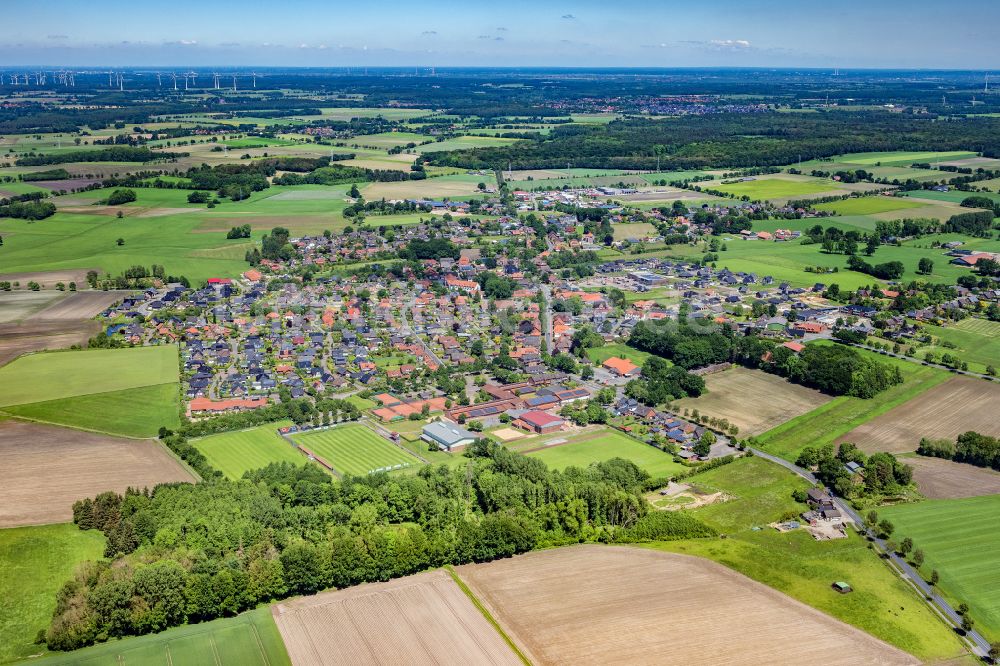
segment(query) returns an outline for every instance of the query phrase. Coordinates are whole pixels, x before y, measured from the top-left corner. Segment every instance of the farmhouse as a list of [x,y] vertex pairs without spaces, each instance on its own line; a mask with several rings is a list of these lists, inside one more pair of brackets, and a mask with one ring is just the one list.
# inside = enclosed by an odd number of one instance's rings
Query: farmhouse
[[635,365],[630,360],[616,357],[609,357],[601,365],[620,377],[633,376],[638,374],[640,370],[639,366]]
[[442,421],[436,421],[423,426],[421,438],[425,441],[435,444],[442,450],[451,451],[468,445],[475,441],[476,435],[456,425]]

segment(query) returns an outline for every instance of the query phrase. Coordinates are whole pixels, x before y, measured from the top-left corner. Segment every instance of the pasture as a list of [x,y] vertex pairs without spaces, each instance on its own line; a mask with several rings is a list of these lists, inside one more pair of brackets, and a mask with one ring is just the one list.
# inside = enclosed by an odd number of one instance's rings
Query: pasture
[[[919,208],[927,204],[911,198],[880,196],[866,196],[819,204],[814,207],[818,210],[834,212],[840,215],[867,215]],[[906,215],[919,216],[919,211],[914,211]]]
[[784,175],[776,176],[758,176],[752,180],[725,184],[715,181],[701,184],[705,188],[722,191],[740,197],[747,196],[754,200],[787,199],[822,193],[833,193],[842,187],[838,183],[829,180],[809,177],[795,177]]
[[704,492],[722,492],[726,498],[724,502],[715,503],[694,510],[694,514],[701,520],[727,534],[747,530],[755,526],[761,527],[773,522],[795,516],[807,507],[792,500],[792,491],[808,489],[809,483],[780,465],[757,457],[738,459],[726,465],[706,471],[691,478],[691,482]]
[[788,381],[781,377],[758,370],[738,367],[705,376],[707,392],[700,397],[683,399],[678,402],[684,409],[697,409],[703,416],[720,417],[739,427],[739,437],[755,436],[767,431],[789,420],[827,403],[832,398],[820,392]]
[[192,445],[204,455],[211,466],[221,471],[227,478],[235,480],[241,478],[246,471],[263,468],[272,463],[288,462],[298,466],[307,463],[307,458],[277,434],[276,429],[289,423],[267,424],[249,429],[212,435],[192,441]]
[[1000,640],[1000,596],[996,593],[1000,588],[1000,532],[996,528],[997,517],[1000,513],[1000,494],[962,499],[930,500],[880,509],[879,514],[896,525],[894,536],[900,538],[908,535],[926,555],[924,571],[938,570],[940,575],[940,588],[953,603],[966,602],[969,606],[977,627],[989,640]]
[[898,366],[903,374],[904,382],[888,389],[868,400],[849,396],[837,396],[819,407],[770,430],[758,437],[760,447],[771,453],[793,461],[805,446],[821,446],[835,441],[854,429],[952,378],[950,373],[930,367],[888,357],[876,356],[881,361]]
[[0,369],[0,407],[45,401],[95,393],[99,393],[178,382],[178,359],[176,346],[164,346],[115,349],[99,349],[35,354],[22,357]]
[[[804,664],[808,663],[855,664],[861,662],[887,664],[912,664],[916,661],[908,654],[729,569],[708,560],[647,549],[609,546],[584,545],[536,552],[485,564],[461,566],[455,570],[532,663],[552,664],[561,663],[630,664],[668,661],[677,664],[703,662],[708,654],[712,663]],[[655,628],[677,627],[698,640],[679,640],[675,632]]]
[[[923,330],[937,338],[937,344],[930,347],[920,347],[920,353],[931,348],[938,354],[948,353],[969,363],[970,370],[983,373],[988,366],[1000,367],[1000,323],[978,318],[968,318],[947,326],[924,325]],[[950,343],[953,347],[943,347],[942,343]]]
[[851,441],[868,453],[880,451],[898,453],[915,451],[922,437],[934,439],[944,438],[954,440],[959,434],[971,430],[994,436],[1000,435],[1000,422],[997,418],[997,407],[1000,403],[1000,387],[997,383],[964,376],[955,376],[900,405],[860,425],[838,438],[836,442]]
[[330,465],[337,471],[344,474],[365,475],[377,470],[415,467],[422,464],[417,458],[396,446],[367,427],[359,424],[352,424],[319,431],[293,435],[292,438],[296,445],[307,449]]
[[585,468],[592,463],[605,461],[615,458],[622,458],[631,461],[654,477],[665,477],[687,469],[680,464],[673,461],[672,455],[621,433],[609,430],[604,430],[573,438],[564,444],[549,444],[527,454],[541,460],[550,468],[562,470],[570,466]]
[[13,420],[0,421],[0,459],[4,460],[5,478],[0,488],[0,527],[32,525],[66,521],[72,519],[72,502],[110,490],[122,492],[129,487],[152,487],[160,483],[194,481],[193,477],[186,467],[158,442],[130,440]]
[[56,593],[72,575],[77,565],[83,561],[100,559],[104,552],[105,536],[97,531],[81,531],[72,523],[42,526],[0,529],[0,664],[36,656],[45,652],[45,648],[33,643],[38,631],[47,628],[56,606]]
[[832,158],[837,161],[849,164],[875,166],[879,165],[888,166],[908,166],[914,163],[930,163],[945,162],[977,157],[975,153],[967,151],[889,151],[885,152],[876,152],[854,153]]
[[291,661],[269,610],[265,607],[243,613],[234,617],[172,628],[159,633],[116,640],[64,654],[53,653],[39,662],[47,666],[120,666],[124,664],[162,664],[169,665],[213,663],[217,666],[291,666]]
[[387,582],[361,585],[343,590],[331,591],[278,603],[272,609],[273,616],[292,661],[297,664],[329,665],[338,664],[379,664],[404,662],[411,664],[488,664],[519,666],[523,663],[501,635],[445,571],[439,569]]

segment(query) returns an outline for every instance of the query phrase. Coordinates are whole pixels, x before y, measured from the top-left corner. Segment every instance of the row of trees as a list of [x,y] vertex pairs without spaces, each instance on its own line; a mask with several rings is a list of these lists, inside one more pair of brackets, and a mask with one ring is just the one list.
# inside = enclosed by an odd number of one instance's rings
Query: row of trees
[[934,439],[922,438],[917,449],[918,454],[926,456],[942,458],[970,464],[982,467],[990,467],[1000,472],[1000,439],[972,431],[968,431],[958,436],[955,442],[945,439]]

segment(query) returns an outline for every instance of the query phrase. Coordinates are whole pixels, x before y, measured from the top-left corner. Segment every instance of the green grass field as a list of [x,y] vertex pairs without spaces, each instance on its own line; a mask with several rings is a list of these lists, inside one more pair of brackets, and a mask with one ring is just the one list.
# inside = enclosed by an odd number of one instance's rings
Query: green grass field
[[700,489],[710,492],[722,491],[728,497],[726,501],[698,508],[694,512],[697,517],[725,533],[747,530],[754,526],[765,526],[771,522],[794,516],[804,510],[805,506],[794,501],[791,496],[796,489],[808,489],[809,483],[778,464],[759,458],[741,458],[729,464],[692,477],[689,482]]
[[921,347],[920,351],[932,349],[939,353],[948,353],[968,362],[972,371],[985,372],[986,366],[1000,367],[1000,323],[978,318],[968,318],[947,327],[924,325],[924,330],[939,339],[941,343],[947,342],[953,344],[956,348],[948,348],[938,345],[931,347]]
[[[936,662],[959,656],[963,651],[958,639],[916,595],[909,586],[890,571],[856,534],[844,540],[818,542],[803,530],[782,534],[766,528],[759,532],[743,532],[725,539],[709,539],[655,543],[646,547],[709,558],[911,653],[924,662]],[[848,581],[855,591],[843,596],[831,589],[832,582]]]
[[879,509],[880,516],[889,519],[896,527],[894,538],[910,537],[926,556],[923,572],[927,575],[936,568],[940,575],[940,587],[955,605],[962,602],[968,603],[977,628],[991,641],[1000,640],[1000,535],[997,529],[997,521],[1000,514],[1000,495],[958,499],[928,500],[917,503]]
[[179,666],[183,664],[214,664],[218,666],[290,666],[290,661],[282,639],[267,606],[234,617],[169,629],[161,633],[112,641],[64,654],[53,654],[40,661],[47,666],[120,666],[124,664]]
[[171,383],[178,382],[178,359],[176,346],[164,346],[115,349],[104,349],[42,353],[23,356],[0,369],[0,407],[22,404]]
[[557,445],[527,454],[543,461],[549,468],[562,470],[570,466],[585,467],[594,462],[606,461],[615,458],[623,458],[631,461],[654,477],[665,477],[687,469],[683,465],[674,462],[670,454],[615,431],[609,431],[594,438]]
[[423,464],[413,456],[397,447],[370,429],[362,425],[355,424],[332,428],[330,430],[294,435],[292,439],[296,444],[306,447],[342,473],[365,475],[378,469],[415,467]]
[[216,434],[195,440],[191,443],[203,453],[211,465],[222,472],[229,479],[240,479],[246,471],[266,467],[269,463],[282,462],[289,462],[296,465],[301,465],[307,462],[307,458],[296,450],[277,434],[276,429],[290,423],[280,422],[267,424],[246,430]]
[[[911,198],[876,196],[853,198],[816,205],[816,210],[831,211],[843,215],[868,215],[922,207],[927,205]],[[917,215],[918,211],[912,214]]]
[[179,385],[175,382],[102,393],[97,393],[2,408],[6,413],[26,419],[125,436],[143,438],[155,437],[161,425],[173,429],[180,425]]
[[595,364],[600,364],[609,358],[614,357],[624,357],[640,367],[652,354],[638,350],[621,343],[603,345],[602,347],[590,348],[586,350],[588,358]]
[[976,157],[976,153],[967,151],[947,151],[943,152],[925,151],[912,152],[898,151],[890,151],[888,152],[878,152],[856,153],[833,158],[835,161],[859,165],[909,166],[914,163],[931,163]]
[[0,530],[0,664],[14,661],[44,652],[45,648],[33,644],[38,631],[47,628],[56,604],[56,593],[66,581],[70,579],[78,563],[100,558],[104,552],[105,537],[98,531],[83,532],[70,523],[52,525],[14,528]]
[[790,420],[760,436],[758,440],[762,449],[793,462],[806,446],[820,446],[833,442],[856,427],[902,404],[953,376],[948,372],[902,360],[869,354],[880,361],[900,367],[905,382],[890,388],[867,400],[849,396],[839,396],[814,410]]
[[794,180],[779,178],[758,177],[757,180],[726,184],[711,182],[703,184],[705,188],[726,192],[740,197],[747,196],[754,200],[763,200],[781,198],[788,198],[837,190],[839,185],[832,181],[818,179],[804,180]]

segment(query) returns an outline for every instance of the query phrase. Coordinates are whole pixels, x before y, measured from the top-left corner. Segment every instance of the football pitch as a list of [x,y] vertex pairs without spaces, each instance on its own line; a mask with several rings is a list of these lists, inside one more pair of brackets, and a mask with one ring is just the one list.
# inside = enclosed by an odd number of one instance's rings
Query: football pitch
[[296,444],[307,449],[327,462],[338,472],[357,475],[364,475],[378,471],[389,471],[422,465],[421,461],[393,444],[365,426],[355,424],[295,435],[291,438]]

